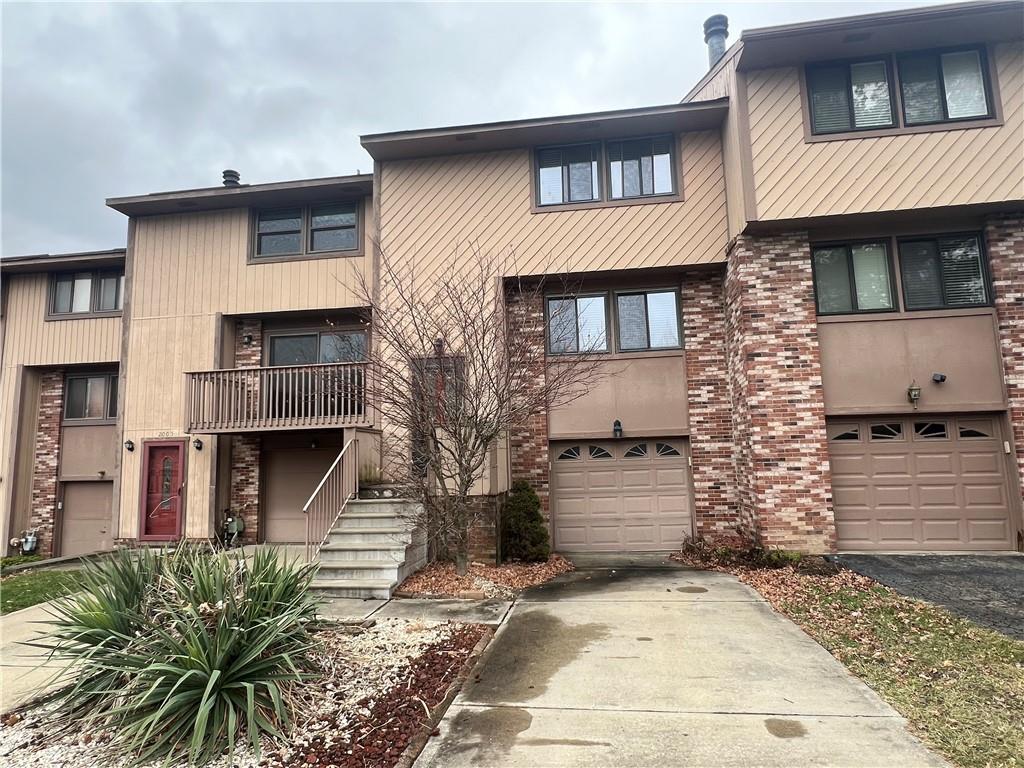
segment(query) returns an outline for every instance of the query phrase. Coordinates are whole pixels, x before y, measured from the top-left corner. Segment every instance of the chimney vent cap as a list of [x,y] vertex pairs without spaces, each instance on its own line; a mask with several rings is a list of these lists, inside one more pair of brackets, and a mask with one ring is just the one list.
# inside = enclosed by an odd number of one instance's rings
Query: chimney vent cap
[[709,17],[703,24],[704,40],[707,43],[710,36],[717,33],[724,36],[728,34],[728,19],[726,15],[720,14],[716,14]]
[[223,185],[227,187],[240,186],[240,175],[237,170],[225,169],[222,173]]

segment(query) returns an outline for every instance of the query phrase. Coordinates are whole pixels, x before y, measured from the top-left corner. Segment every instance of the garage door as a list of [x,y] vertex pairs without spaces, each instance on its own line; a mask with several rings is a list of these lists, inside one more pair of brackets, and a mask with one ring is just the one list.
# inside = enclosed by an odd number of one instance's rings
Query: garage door
[[561,442],[552,444],[551,496],[553,508],[554,546],[561,551],[659,551],[676,549],[691,532],[691,509],[686,440],[677,439],[616,442]]
[[263,512],[264,540],[271,543],[301,543],[305,541],[305,518],[301,509],[334,461],[340,448],[325,449],[295,449],[265,450],[261,456],[264,468],[263,483],[263,498],[265,507]]
[[831,420],[828,426],[838,547],[848,550],[1004,550],[1013,548],[1009,485],[998,421],[995,416],[973,415],[968,417],[926,416]]
[[112,538],[110,534],[112,516],[113,483],[108,481],[102,482],[66,482],[63,487],[63,504],[61,512],[60,551],[61,556],[81,555],[112,549]]

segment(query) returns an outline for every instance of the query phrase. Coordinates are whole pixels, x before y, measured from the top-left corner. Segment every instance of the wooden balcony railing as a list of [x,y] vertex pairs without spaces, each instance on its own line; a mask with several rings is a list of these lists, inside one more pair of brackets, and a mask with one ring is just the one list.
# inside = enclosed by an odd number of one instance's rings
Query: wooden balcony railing
[[208,434],[304,428],[358,426],[372,424],[367,401],[367,363],[326,364],[245,368],[187,372],[188,402],[187,420],[189,433]]

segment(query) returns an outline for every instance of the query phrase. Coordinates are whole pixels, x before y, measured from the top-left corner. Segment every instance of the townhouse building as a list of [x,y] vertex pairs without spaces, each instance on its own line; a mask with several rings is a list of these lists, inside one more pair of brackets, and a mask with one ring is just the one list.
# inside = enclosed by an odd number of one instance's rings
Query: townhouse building
[[[659,551],[676,549],[687,536],[745,532],[772,546],[806,550],[1021,550],[1024,438],[1024,8],[1017,2],[974,2],[746,31],[727,49],[724,16],[705,23],[710,70],[679,103],[615,111],[362,136],[362,145],[374,159],[374,174],[247,186],[229,171],[219,187],[108,200],[129,219],[126,251],[4,261],[3,434],[5,450],[2,502],[8,533],[37,527],[46,551],[64,551],[74,534],[76,482],[108,483],[109,539],[140,542],[211,537],[225,508],[243,515],[246,541],[288,544],[306,539],[303,504],[347,447],[348,477],[373,475],[381,463],[381,424],[366,393],[366,352],[373,343],[373,321],[352,285],[378,280],[382,258],[428,281],[450,279],[451,255],[470,244],[483,253],[516,254],[507,290],[508,326],[534,344],[533,382],[573,353],[596,352],[609,373],[583,396],[514,428],[480,480],[481,500],[496,502],[512,480],[527,479],[540,494],[558,551]],[[114,438],[110,467],[64,467],[83,396],[87,410],[102,397],[77,376],[88,367],[107,374],[103,425]],[[93,302],[103,302],[107,266],[124,263],[123,313],[56,320],[54,309],[74,301],[91,258]],[[581,287],[572,295],[519,293],[518,284],[570,273]]]

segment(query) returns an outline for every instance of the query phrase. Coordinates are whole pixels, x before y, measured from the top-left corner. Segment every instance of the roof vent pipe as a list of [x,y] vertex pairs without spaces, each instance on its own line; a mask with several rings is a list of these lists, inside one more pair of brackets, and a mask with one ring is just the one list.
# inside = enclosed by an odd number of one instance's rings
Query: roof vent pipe
[[713,68],[724,55],[726,48],[726,41],[728,34],[728,20],[726,16],[721,14],[717,14],[708,18],[703,24],[704,36],[708,51],[709,68]]
[[229,169],[225,169],[222,173],[223,179],[223,186],[228,187],[235,187],[240,185],[240,175],[238,171]]

